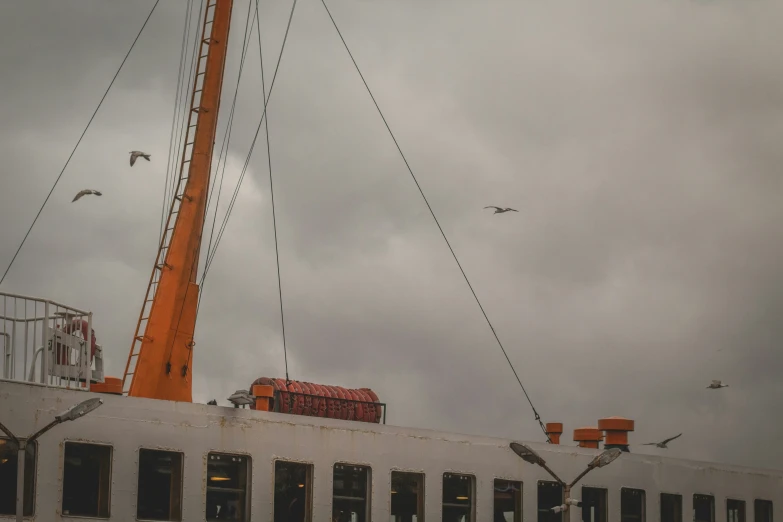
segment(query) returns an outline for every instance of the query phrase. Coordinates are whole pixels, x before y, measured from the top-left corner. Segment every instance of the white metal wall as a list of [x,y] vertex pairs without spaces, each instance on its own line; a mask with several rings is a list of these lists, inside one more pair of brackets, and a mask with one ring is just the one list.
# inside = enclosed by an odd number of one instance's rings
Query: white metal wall
[[[523,481],[524,521],[537,521],[537,481],[552,479],[540,468],[524,463],[508,447],[508,440],[458,435],[430,431],[185,403],[102,395],[105,405],[80,420],[58,426],[39,440],[35,520],[84,520],[58,516],[62,492],[63,440],[110,444],[113,448],[111,520],[134,521],[139,448],[176,450],[185,453],[183,521],[205,520],[206,455],[211,451],[245,454],[252,458],[251,511],[252,521],[271,521],[273,512],[274,458],[313,463],[314,521],[329,521],[331,513],[332,468],[336,461],[372,467],[371,511],[374,522],[389,521],[391,470],[417,471],[425,474],[425,520],[441,520],[442,478],[444,471],[475,475],[477,521],[492,521],[494,478]],[[572,496],[581,499],[581,485],[608,489],[609,522],[620,522],[620,487],[638,488],[646,491],[646,522],[659,522],[659,492],[677,493],[683,495],[683,522],[692,520],[692,496],[695,492],[715,496],[715,522],[726,522],[726,497],[746,500],[746,522],[753,522],[753,500],[759,498],[773,501],[777,511],[783,506],[783,472],[632,454],[625,454],[606,468],[593,470],[575,489]],[[0,380],[0,419],[21,438],[47,424],[56,413],[94,394]],[[572,447],[530,443],[546,460],[548,465],[566,481],[574,478],[599,451]],[[568,522],[580,522],[580,509],[571,509]]]

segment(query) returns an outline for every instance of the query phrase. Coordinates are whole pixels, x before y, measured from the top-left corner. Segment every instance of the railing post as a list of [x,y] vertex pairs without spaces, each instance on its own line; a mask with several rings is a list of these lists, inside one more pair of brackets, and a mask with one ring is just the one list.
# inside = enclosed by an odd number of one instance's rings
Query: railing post
[[42,332],[43,348],[41,370],[41,383],[47,386],[49,385],[48,375],[49,355],[53,348],[52,345],[52,338],[49,325],[49,315],[50,311],[49,302],[48,300],[44,302],[44,321],[42,327]]
[[[17,321],[14,313],[14,319],[11,326],[12,330],[10,340],[8,341],[10,346],[11,359],[10,372],[10,379],[15,379],[16,363],[16,351],[15,347],[16,341],[16,327]],[[14,299],[14,312],[16,311],[16,299]]]
[[0,336],[2,338],[3,346],[3,378],[8,379],[10,378],[11,354],[11,346],[10,337],[8,333],[2,332]]
[[92,345],[92,312],[89,312],[87,319],[87,334],[84,347],[84,353],[80,361],[83,369],[87,391],[91,390],[90,389],[92,374],[91,376],[92,359],[91,361]]

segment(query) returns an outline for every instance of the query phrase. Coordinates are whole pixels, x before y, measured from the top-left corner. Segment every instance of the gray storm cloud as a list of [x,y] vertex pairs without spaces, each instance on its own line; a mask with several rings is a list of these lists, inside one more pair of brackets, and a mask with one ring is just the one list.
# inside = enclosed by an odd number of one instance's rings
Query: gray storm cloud
[[[332,2],[331,9],[544,421],[565,422],[567,443],[573,429],[612,414],[637,420],[631,443],[651,442],[684,431],[668,450],[637,448],[633,450],[781,468],[781,398],[783,282],[783,190],[781,179],[783,120],[782,3],[599,0],[594,2]],[[538,440],[543,435],[319,1],[299,2],[268,111],[291,376],[296,379],[373,388],[389,406],[389,423]],[[93,310],[111,374],[121,374],[155,254],[185,2],[159,6],[1,289],[46,297]],[[126,3],[26,1],[4,5],[0,34],[13,45],[0,45],[0,158],[0,264],[5,268],[153,2]],[[260,376],[284,374],[265,142],[262,135],[205,285],[197,332],[194,391],[197,400],[223,399]],[[257,46],[251,46],[243,73],[219,218],[241,170],[262,106]],[[291,3],[261,2],[261,28],[268,86]],[[247,2],[235,2],[218,145],[235,88]],[[104,196],[70,205],[73,194],[89,185]],[[130,149],[152,153],[152,163],[126,164]],[[492,216],[485,205],[511,206],[521,212]],[[713,377],[731,384],[726,390],[705,390]]]

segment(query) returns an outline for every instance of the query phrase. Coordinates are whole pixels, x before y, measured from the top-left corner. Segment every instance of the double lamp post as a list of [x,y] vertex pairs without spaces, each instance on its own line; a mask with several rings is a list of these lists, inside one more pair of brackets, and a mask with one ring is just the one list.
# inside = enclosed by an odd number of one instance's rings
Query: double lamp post
[[59,415],[55,416],[54,420],[29,437],[21,439],[16,437],[10,430],[0,423],[0,431],[4,432],[8,437],[17,450],[17,476],[16,499],[16,522],[22,522],[23,518],[25,474],[25,457],[27,446],[30,446],[35,440],[55,426],[63,422],[76,420],[93,411],[103,403],[102,399],[98,398],[93,398],[82,402],[72,407]]
[[526,462],[540,466],[548,472],[564,489],[564,504],[552,508],[553,512],[558,513],[568,510],[571,505],[581,508],[581,501],[570,498],[571,488],[582,478],[593,469],[603,467],[609,464],[619,457],[622,452],[619,448],[614,448],[606,450],[592,460],[584,471],[579,474],[571,483],[567,484],[554,473],[546,464],[545,460],[527,445],[515,442],[511,442],[510,447],[514,452]]

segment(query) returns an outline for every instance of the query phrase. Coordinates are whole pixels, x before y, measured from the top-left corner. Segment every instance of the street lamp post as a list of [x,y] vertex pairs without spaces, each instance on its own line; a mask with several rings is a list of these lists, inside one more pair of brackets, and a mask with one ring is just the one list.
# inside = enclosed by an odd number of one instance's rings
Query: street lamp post
[[593,469],[603,467],[609,464],[619,457],[622,452],[616,448],[606,450],[596,457],[588,464],[587,468],[578,475],[571,483],[567,484],[554,473],[546,464],[543,458],[527,445],[515,442],[511,442],[510,447],[516,454],[526,462],[540,466],[548,472],[564,489],[564,504],[551,509],[556,513],[563,511],[568,511],[570,504],[581,508],[581,502],[575,499],[570,499],[570,492],[572,487],[582,478]]
[[16,519],[17,522],[22,522],[23,518],[24,490],[25,456],[27,447],[43,434],[55,426],[63,422],[76,420],[96,409],[104,402],[99,398],[93,398],[82,402],[72,407],[59,415],[55,416],[54,420],[29,437],[20,440],[6,427],[0,422],[0,431],[3,431],[17,448],[17,478]]

